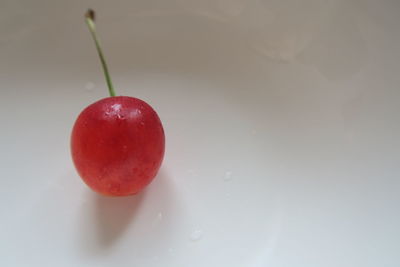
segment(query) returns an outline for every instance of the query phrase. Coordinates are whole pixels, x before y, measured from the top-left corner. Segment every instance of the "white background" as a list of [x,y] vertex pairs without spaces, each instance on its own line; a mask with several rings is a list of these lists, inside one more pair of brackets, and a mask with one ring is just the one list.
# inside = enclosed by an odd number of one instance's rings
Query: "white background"
[[[301,267],[400,266],[400,181],[399,177],[400,91],[400,1],[258,0],[172,0],[100,1],[0,0],[0,182],[0,266],[185,266]],[[91,103],[108,95],[93,42],[84,23],[83,14],[89,6],[98,12],[97,27],[118,94],[138,97],[150,103],[158,112],[164,124],[167,140],[166,155],[160,174],[143,193],[135,197],[109,198],[98,196],[85,186],[75,171],[69,153],[69,139],[72,126],[79,112]]]

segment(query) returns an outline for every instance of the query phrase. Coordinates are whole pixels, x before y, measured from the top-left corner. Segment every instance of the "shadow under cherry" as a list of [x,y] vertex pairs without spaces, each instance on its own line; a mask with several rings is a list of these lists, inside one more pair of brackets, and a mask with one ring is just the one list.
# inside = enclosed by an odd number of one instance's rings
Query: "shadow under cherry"
[[111,197],[103,196],[98,194],[94,195],[95,211],[95,224],[98,246],[103,249],[106,249],[112,246],[122,236],[129,226],[134,220],[139,210],[145,196],[146,190],[137,195],[124,197]]

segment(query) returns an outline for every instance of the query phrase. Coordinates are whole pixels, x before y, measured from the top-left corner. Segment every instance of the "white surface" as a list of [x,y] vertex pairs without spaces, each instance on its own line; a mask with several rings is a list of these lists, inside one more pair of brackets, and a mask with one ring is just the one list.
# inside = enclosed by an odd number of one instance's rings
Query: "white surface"
[[[55,1],[45,0],[31,1],[1,0],[0,5],[0,112],[1,116],[0,161],[1,172],[0,203],[0,266],[229,266],[236,267],[331,266],[400,267],[400,222],[399,137],[400,1],[331,1],[219,0]],[[69,153],[69,135],[75,118],[85,106],[108,95],[98,59],[82,16],[88,6],[98,11],[98,27],[117,92],[145,99],[157,110],[165,126],[167,140],[166,155],[161,172],[154,182],[140,196],[118,199],[101,197],[90,191],[79,179],[72,165]]]

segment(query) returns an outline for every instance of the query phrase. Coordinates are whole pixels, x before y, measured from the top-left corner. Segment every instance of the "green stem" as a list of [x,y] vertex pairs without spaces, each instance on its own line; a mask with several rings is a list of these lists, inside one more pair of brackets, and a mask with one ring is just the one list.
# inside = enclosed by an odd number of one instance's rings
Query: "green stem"
[[112,96],[112,97],[116,95],[115,92],[108,69],[106,61],[104,56],[98,39],[96,35],[96,27],[94,22],[95,20],[95,13],[93,10],[89,9],[85,14],[85,20],[88,27],[95,43],[98,54],[100,58],[104,73],[105,77],[108,87],[110,96]]

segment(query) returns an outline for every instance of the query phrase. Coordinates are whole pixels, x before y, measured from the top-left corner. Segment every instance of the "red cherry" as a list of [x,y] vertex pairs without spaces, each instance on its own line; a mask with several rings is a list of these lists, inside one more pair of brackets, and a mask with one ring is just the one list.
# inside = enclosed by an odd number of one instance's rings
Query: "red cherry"
[[102,99],[90,105],[81,112],[74,125],[71,137],[71,153],[76,169],[85,183],[95,191],[104,195],[117,196],[124,196],[138,193],[142,189],[151,182],[156,175],[163,159],[165,147],[165,139],[163,127],[157,113],[145,102],[136,98],[125,96],[115,96],[114,90],[105,60],[95,31],[94,16],[94,11],[89,10],[85,15],[87,24],[94,40],[102,65],[111,97]]
[[161,164],[164,155],[165,139],[162,124],[156,112],[145,102],[137,98],[122,96],[105,98],[94,103],[82,111],[74,125],[71,138],[71,147],[72,157],[79,174],[89,187],[95,191],[105,195],[121,196],[134,194],[150,183],[157,173]]

